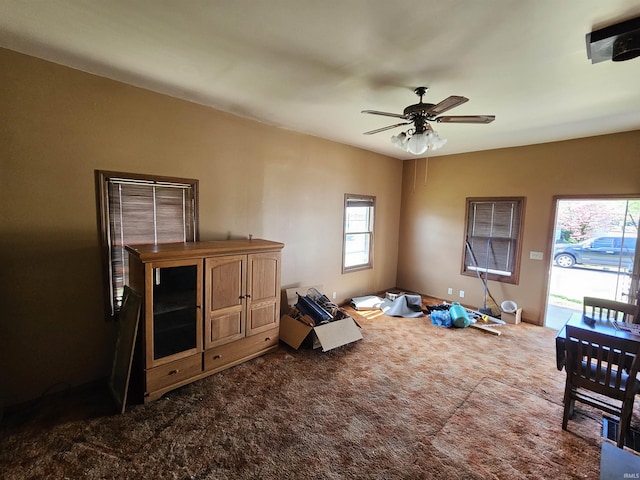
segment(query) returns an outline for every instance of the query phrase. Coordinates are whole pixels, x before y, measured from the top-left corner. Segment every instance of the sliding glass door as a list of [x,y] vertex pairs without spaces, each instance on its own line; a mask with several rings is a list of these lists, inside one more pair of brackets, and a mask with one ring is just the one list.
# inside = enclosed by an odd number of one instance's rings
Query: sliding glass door
[[595,198],[557,197],[555,203],[555,221],[545,321],[545,325],[554,328],[560,328],[573,311],[582,311],[582,298],[587,295],[632,303],[636,302],[640,264],[638,260],[638,225],[640,221],[640,198],[600,197]]

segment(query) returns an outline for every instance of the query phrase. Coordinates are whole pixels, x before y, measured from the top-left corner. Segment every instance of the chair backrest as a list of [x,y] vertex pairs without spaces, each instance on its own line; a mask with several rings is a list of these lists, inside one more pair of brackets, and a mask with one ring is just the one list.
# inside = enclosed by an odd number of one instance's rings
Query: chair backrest
[[583,302],[583,311],[584,315],[600,320],[615,320],[627,322],[635,322],[638,316],[638,305],[607,299],[592,297],[584,297]]
[[581,387],[617,400],[623,400],[627,394],[633,396],[636,389],[636,376],[640,367],[640,341],[636,341],[607,335],[601,333],[567,325],[565,346],[566,354],[566,370],[569,382],[575,387]]

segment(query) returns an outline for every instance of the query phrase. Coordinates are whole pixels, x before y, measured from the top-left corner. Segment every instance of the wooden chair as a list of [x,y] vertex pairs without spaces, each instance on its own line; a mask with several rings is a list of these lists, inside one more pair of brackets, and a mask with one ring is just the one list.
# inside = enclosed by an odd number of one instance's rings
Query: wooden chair
[[604,299],[593,297],[584,297],[583,302],[583,314],[589,317],[599,320],[615,320],[627,322],[638,323],[639,306],[623,302],[608,299]]
[[615,337],[567,325],[565,346],[566,354],[566,383],[564,395],[564,410],[562,428],[566,431],[569,418],[573,416],[574,406],[576,400],[619,417],[619,424],[617,442],[617,447],[623,447],[626,434],[629,428],[635,396],[638,391],[639,383],[636,377],[640,364],[640,341]]

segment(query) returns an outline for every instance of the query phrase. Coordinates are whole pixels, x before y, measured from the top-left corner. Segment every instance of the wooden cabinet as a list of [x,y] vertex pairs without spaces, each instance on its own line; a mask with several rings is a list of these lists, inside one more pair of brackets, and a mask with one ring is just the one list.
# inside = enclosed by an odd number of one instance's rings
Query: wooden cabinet
[[205,347],[210,348],[272,329],[277,326],[279,320],[280,252],[267,252],[242,255],[230,255],[207,258],[205,262],[205,282],[206,286],[205,305]]
[[280,283],[280,252],[284,244],[257,239],[167,244],[126,246],[129,253],[129,286],[144,295],[140,342],[145,402],[156,399],[168,391],[273,350],[277,348],[279,337]]

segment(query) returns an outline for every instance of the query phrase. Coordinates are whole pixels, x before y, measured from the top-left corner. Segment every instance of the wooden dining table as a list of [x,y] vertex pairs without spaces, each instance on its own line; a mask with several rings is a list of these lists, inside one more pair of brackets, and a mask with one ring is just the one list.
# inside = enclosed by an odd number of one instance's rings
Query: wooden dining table
[[556,355],[557,369],[562,370],[565,365],[565,352],[566,326],[568,325],[614,337],[628,339],[634,341],[640,342],[640,325],[634,324],[626,324],[622,322],[614,322],[607,320],[594,319],[580,312],[575,312],[568,320],[565,325],[561,328],[556,336]]

